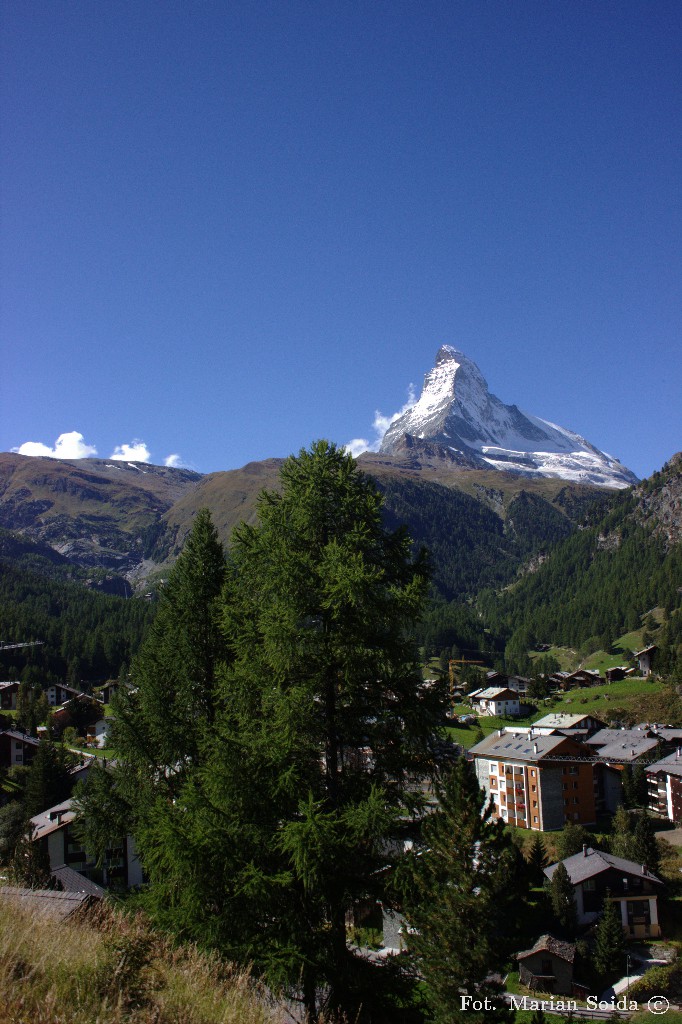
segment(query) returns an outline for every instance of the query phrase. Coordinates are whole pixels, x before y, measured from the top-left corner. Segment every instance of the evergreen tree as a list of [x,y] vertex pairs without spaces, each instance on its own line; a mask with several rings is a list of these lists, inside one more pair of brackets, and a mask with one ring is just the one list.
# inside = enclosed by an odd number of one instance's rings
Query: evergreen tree
[[545,880],[544,870],[549,864],[545,849],[544,843],[540,835],[536,835],[530,849],[528,860],[528,866],[530,879],[532,886],[542,886]]
[[[165,604],[132,674],[139,690],[117,702],[115,713],[120,720],[112,741],[124,762],[111,778],[134,807],[134,832],[150,882],[147,904],[157,920],[175,932],[216,947],[231,958],[254,964],[272,987],[302,1001],[312,1023],[321,1011],[343,1010],[357,1020],[389,1019],[384,984],[401,971],[398,964],[372,964],[348,950],[345,923],[355,906],[383,898],[393,854],[388,844],[424,804],[420,782],[433,770],[433,737],[446,709],[442,687],[424,687],[410,636],[428,585],[424,559],[414,560],[405,531],[388,532],[382,525],[380,494],[347,454],[324,441],[283,465],[281,493],[263,493],[258,505],[259,526],[242,525],[234,533],[222,602],[222,635],[216,632],[215,585],[196,591],[204,575],[196,564],[208,544],[186,548],[166,589]],[[204,661],[186,640],[188,616],[205,624]],[[211,575],[219,590],[223,562],[213,555]]]
[[485,799],[471,766],[462,758],[443,782],[436,785],[438,809],[425,820],[421,844],[411,859],[411,878],[405,911],[410,926],[409,946],[428,988],[428,999],[439,1023],[505,1020],[508,1013],[501,1000],[499,1012],[478,1012],[460,1007],[462,993],[480,997],[494,994],[494,989],[486,980],[490,973],[502,968],[514,942],[519,902],[524,900],[526,868],[503,823],[491,821],[491,805],[484,809]]
[[600,974],[607,975],[622,971],[625,961],[626,947],[619,909],[616,903],[609,899],[608,889],[602,915],[595,930],[594,961],[595,967]]
[[568,822],[559,837],[557,844],[560,857],[565,859],[582,851],[584,845],[590,846],[594,846],[594,836],[583,826],[577,823],[572,822]]
[[201,743],[214,718],[217,695],[217,666],[225,656],[225,645],[220,631],[218,601],[225,575],[225,555],[207,509],[199,511],[185,545],[161,593],[159,611],[132,666],[133,688],[121,687],[112,700],[113,715],[112,742],[118,756],[115,764],[108,772],[94,772],[78,792],[83,834],[89,852],[102,861],[108,843],[120,839],[122,818],[127,819],[127,830],[134,835],[140,858],[147,867],[166,827],[171,829],[178,812],[176,798],[189,775],[199,767]]
[[72,759],[62,745],[56,745],[49,739],[44,739],[39,745],[27,772],[24,803],[26,817],[29,818],[42,812],[68,798],[71,790],[69,770],[72,766]]
[[615,856],[630,860],[634,859],[634,837],[631,816],[624,806],[620,805],[617,809],[612,822],[612,830],[609,844],[610,852]]
[[559,862],[551,878],[549,886],[550,899],[553,912],[561,932],[568,937],[572,937],[575,933],[576,927],[576,910],[574,898],[574,889],[567,870],[562,862]]
[[645,865],[652,873],[657,874],[660,869],[660,853],[651,818],[646,812],[642,812],[638,817],[634,832],[632,845],[633,859],[640,864]]
[[215,715],[217,666],[227,654],[219,623],[218,600],[225,576],[225,557],[209,512],[205,509],[198,512],[183,550],[172,570],[161,594],[159,610],[131,670],[135,689],[120,688],[112,700],[115,719],[112,735],[112,744],[124,760],[136,766],[142,773],[162,775],[171,793],[179,788],[186,768],[196,764],[202,735],[211,724]]

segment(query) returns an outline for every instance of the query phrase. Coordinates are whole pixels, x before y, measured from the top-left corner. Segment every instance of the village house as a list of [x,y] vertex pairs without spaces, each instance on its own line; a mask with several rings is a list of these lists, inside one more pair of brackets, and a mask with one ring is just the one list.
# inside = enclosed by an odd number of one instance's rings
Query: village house
[[62,684],[52,684],[45,690],[49,707],[57,707],[67,702],[72,698],[80,695],[81,691],[72,687]]
[[473,707],[480,715],[493,716],[518,716],[520,712],[520,704],[518,694],[506,687],[488,687],[470,694],[469,699]]
[[134,842],[131,836],[122,836],[118,843],[107,850],[104,864],[100,867],[88,856],[74,832],[73,825],[76,815],[74,801],[69,799],[31,818],[31,837],[33,842],[41,844],[47,853],[51,872],[65,866],[104,887],[125,888],[141,884],[143,880],[141,864],[136,854]]
[[651,675],[653,668],[653,664],[655,653],[657,650],[657,645],[651,645],[639,651],[634,653],[634,657],[638,664],[640,674],[645,677]]
[[493,803],[495,816],[512,825],[538,831],[560,830],[568,821],[588,825],[596,823],[599,789],[592,751],[585,744],[563,735],[539,735],[501,729],[471,748],[469,755],[473,760],[479,784]]
[[109,736],[113,719],[112,717],[102,717],[92,724],[87,726],[86,739],[89,746],[95,746],[102,749],[105,746]]
[[0,730],[0,767],[8,768],[19,765],[28,765],[32,760],[40,741],[36,738],[25,734],[17,730]]
[[515,954],[519,967],[519,981],[533,992],[538,991],[556,994],[575,994],[574,989],[573,969],[576,951],[575,944],[559,940],[548,934],[543,934],[530,949]]
[[9,681],[7,682],[0,682],[0,710],[6,711],[9,710],[16,710],[17,696],[20,685],[20,681]]
[[[655,938],[661,935],[658,912],[658,895],[664,884],[643,865],[584,846],[583,851],[565,859],[563,863],[573,886],[578,925],[585,926],[591,924],[601,915],[605,899],[617,904],[623,929],[628,938]],[[550,881],[559,864],[555,864],[545,869],[545,874]]]

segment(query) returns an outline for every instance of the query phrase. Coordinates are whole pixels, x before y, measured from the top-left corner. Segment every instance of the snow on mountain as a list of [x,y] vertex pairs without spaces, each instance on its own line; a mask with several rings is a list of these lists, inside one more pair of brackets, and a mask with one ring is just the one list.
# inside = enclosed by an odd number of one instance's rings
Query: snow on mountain
[[437,353],[435,366],[425,377],[424,386],[418,401],[391,424],[382,441],[380,451],[387,454],[396,454],[408,448],[419,448],[421,442],[436,446],[458,463],[473,468],[493,468],[524,475],[558,477],[567,480],[623,489],[637,482],[637,477],[616,459],[601,451],[575,432],[521,411],[514,405],[507,405],[489,392],[487,384],[477,365],[452,346],[443,345]]

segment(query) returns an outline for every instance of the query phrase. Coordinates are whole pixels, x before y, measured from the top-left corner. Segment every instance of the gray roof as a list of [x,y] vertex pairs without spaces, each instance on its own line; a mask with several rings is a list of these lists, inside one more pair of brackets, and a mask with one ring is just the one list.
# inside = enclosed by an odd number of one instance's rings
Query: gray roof
[[587,713],[567,714],[569,713],[549,713],[532,724],[536,727],[545,727],[561,729],[571,729],[577,727],[588,718],[598,721],[594,716]]
[[640,728],[624,729],[614,728],[602,728],[587,741],[591,746],[600,747],[618,741],[622,743],[631,742],[637,742],[641,740],[650,738],[648,728]]
[[488,699],[499,699],[502,694],[511,693],[512,699],[518,699],[517,694],[507,686],[501,687],[490,687],[477,691],[475,695],[475,700]]
[[505,732],[501,737],[497,732],[470,748],[470,752],[494,759],[494,758],[535,761],[550,754],[567,741],[567,737],[560,735],[534,735],[532,739],[529,735],[511,732]]
[[618,739],[595,748],[595,752],[600,758],[622,762],[629,762],[633,761],[657,748],[658,744],[658,739],[644,737],[637,739],[629,737],[625,739]]
[[563,959],[572,964],[575,957],[576,948],[575,944],[557,939],[549,934],[544,934],[538,939],[530,949],[515,954],[516,959],[522,959],[539,952],[546,951]]
[[661,771],[665,771],[668,775],[682,776],[682,757],[679,758],[676,751],[654,763],[647,766],[645,771],[649,774],[656,774]]
[[85,892],[68,892],[52,890],[42,890],[1,886],[0,891],[0,901],[9,902],[36,913],[62,920],[89,904],[93,897]]
[[7,735],[16,740],[29,745],[38,746],[40,742],[40,740],[27,734],[25,734],[17,730],[11,729],[8,729],[0,731],[0,735]]
[[52,870],[51,874],[57,881],[65,892],[76,893],[84,893],[97,898],[105,898],[106,892],[102,887],[78,872],[66,865],[60,865]]
[[52,807],[30,819],[33,829],[32,837],[34,841],[38,840],[63,827],[75,819],[76,815],[72,800],[70,799]]
[[[646,879],[657,884],[663,884],[659,878],[653,874],[643,865],[599,851],[589,848],[562,861],[569,875],[572,884],[576,885],[607,870],[614,869],[627,875],[631,875]],[[550,880],[558,866],[559,862],[545,869],[545,874]]]

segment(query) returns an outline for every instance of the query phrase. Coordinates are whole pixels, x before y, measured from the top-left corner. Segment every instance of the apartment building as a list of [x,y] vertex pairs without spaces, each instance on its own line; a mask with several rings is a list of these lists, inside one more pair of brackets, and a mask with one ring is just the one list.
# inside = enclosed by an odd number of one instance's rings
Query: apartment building
[[591,826],[596,822],[599,787],[598,771],[593,752],[585,744],[564,735],[541,735],[506,732],[503,728],[474,746],[470,751],[480,786],[493,801],[495,816],[512,825],[538,831],[559,830],[569,821]]

